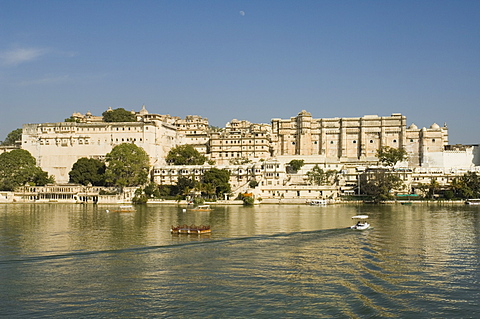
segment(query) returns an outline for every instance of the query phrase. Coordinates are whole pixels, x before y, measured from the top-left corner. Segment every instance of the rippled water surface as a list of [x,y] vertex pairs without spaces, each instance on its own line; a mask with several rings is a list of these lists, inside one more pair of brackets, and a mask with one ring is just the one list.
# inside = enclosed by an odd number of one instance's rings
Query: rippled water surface
[[[335,205],[324,207],[267,205],[250,208],[231,206],[216,207],[210,212],[184,212],[180,206],[140,206],[135,213],[106,213],[107,206],[50,204],[0,204],[0,317],[17,318],[55,317],[60,318],[116,317],[157,318],[308,318],[480,318],[480,250],[479,221],[480,207],[457,205],[358,205]],[[210,224],[213,230],[211,235],[171,235],[169,226],[177,224]],[[368,214],[373,228],[365,231],[354,231],[346,228],[352,224],[351,215]]]

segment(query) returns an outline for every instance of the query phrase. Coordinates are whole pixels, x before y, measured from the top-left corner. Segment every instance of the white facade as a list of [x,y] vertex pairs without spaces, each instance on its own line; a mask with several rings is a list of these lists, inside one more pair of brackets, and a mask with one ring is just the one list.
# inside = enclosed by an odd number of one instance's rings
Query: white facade
[[431,152],[426,152],[424,155],[424,161],[422,167],[433,168],[473,168],[480,165],[480,148],[476,145],[447,145],[443,151]]
[[124,122],[108,123],[104,122],[84,123],[69,122],[34,124],[23,124],[22,143],[22,148],[30,152],[37,161],[37,165],[50,175],[54,175],[57,183],[64,183],[69,181],[69,173],[74,163],[81,157],[102,159],[117,145],[124,143],[132,143],[144,149],[149,154],[151,166],[163,163],[170,148],[183,142],[182,138],[173,126],[157,121],[149,122]]
[[[305,159],[305,164],[300,173],[305,173],[317,164],[323,169],[343,170],[347,167],[376,165],[378,160],[375,155],[380,146],[403,147],[408,153],[408,161],[398,166],[434,168],[473,168],[480,165],[480,151],[478,145],[466,146],[448,146],[448,127],[434,124],[428,128],[419,128],[413,124],[406,127],[406,117],[398,113],[384,118],[373,115],[356,118],[313,119],[310,113],[304,111],[289,119],[272,119],[272,124],[253,124],[247,121],[232,120],[223,131],[210,131],[207,119],[197,116],[189,116],[184,119],[168,115],[150,114],[144,107],[136,113],[137,122],[107,123],[89,113],[83,115],[77,112],[71,117],[79,122],[69,122],[34,124],[24,124],[21,147],[29,152],[37,159],[37,165],[54,177],[57,183],[68,183],[70,170],[75,162],[82,157],[102,159],[117,145],[124,143],[133,143],[146,151],[150,158],[151,167],[162,170],[166,167],[165,158],[171,148],[181,144],[191,144],[218,164],[227,165],[237,162],[244,163],[260,174],[255,177],[263,189],[272,188],[272,193],[280,194],[283,186],[302,185],[298,180],[305,177],[290,175],[286,178],[285,166],[291,159]],[[248,182],[248,169],[241,170],[232,168],[235,178],[231,181],[234,188],[244,187]],[[155,181],[160,184],[170,178],[163,174],[155,174]],[[273,162],[279,162],[279,170],[269,171]]]

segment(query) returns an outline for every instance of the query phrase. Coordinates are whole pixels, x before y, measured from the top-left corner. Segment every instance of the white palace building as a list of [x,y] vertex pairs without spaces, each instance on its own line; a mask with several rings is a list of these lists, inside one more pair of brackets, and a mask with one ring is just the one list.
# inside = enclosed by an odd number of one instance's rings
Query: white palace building
[[[397,166],[412,172],[407,179],[416,182],[415,172],[439,171],[447,172],[475,170],[480,164],[480,154],[477,145],[448,145],[448,126],[433,124],[428,128],[419,128],[413,124],[407,125],[406,117],[397,113],[387,116],[368,115],[354,118],[313,118],[309,112],[303,111],[288,119],[272,119],[271,124],[257,124],[234,119],[223,128],[211,128],[207,119],[199,116],[189,116],[184,119],[168,115],[150,114],[144,106],[136,113],[137,122],[103,122],[102,116],[93,116],[89,111],[85,114],[73,113],[74,122],[23,124],[21,147],[31,153],[37,160],[37,165],[55,177],[56,183],[68,183],[68,174],[75,162],[82,157],[102,159],[117,145],[124,143],[133,143],[141,147],[149,154],[153,180],[159,184],[173,184],[180,175],[196,176],[211,166],[206,164],[201,167],[178,167],[166,165],[165,158],[171,148],[183,144],[191,144],[219,168],[226,168],[232,172],[232,186],[236,192],[248,191],[248,181],[254,179],[260,183],[254,191],[261,198],[318,198],[346,192],[355,185],[358,172],[365,167],[377,164],[376,151],[383,146],[406,149],[409,161]],[[317,186],[314,190],[304,175],[316,164],[323,169],[334,169],[342,173],[335,187]],[[303,159],[306,165],[296,174],[287,173],[286,165],[293,159]]]

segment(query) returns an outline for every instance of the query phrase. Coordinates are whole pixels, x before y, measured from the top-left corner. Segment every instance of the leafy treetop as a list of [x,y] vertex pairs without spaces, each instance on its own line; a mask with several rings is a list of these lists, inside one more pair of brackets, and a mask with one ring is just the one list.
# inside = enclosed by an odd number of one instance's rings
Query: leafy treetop
[[324,185],[333,184],[333,180],[332,179],[336,176],[338,172],[334,170],[329,170],[325,171],[318,166],[318,164],[316,164],[313,168],[312,170],[308,171],[306,175],[307,175],[309,180],[313,185],[317,185],[321,186]]
[[105,176],[104,176],[106,168],[105,163],[99,160],[91,158],[80,158],[77,162],[73,164],[72,170],[69,172],[70,182],[84,185],[88,185],[90,184],[94,186],[104,186],[105,182]]
[[136,122],[136,116],[131,112],[127,111],[123,108],[119,108],[112,110],[108,110],[102,113],[103,118],[104,122]]
[[472,198],[480,198],[480,176],[475,172],[466,172],[463,176],[455,178],[452,182],[452,189],[456,197],[465,199]]
[[304,160],[300,160],[294,159],[288,163],[288,165],[294,172],[298,172],[304,165]]
[[139,147],[134,144],[124,143],[114,147],[110,153],[106,154],[106,159],[107,167],[105,173],[105,179],[107,184],[119,187],[127,187],[143,185],[148,181],[149,167],[149,157],[143,148]]
[[211,184],[215,190],[215,194],[219,197],[226,193],[231,193],[231,185],[229,184],[230,176],[230,172],[224,169],[212,168],[205,172],[203,178],[203,184]]
[[36,160],[28,151],[21,149],[17,149],[0,154],[0,190],[12,191],[18,187],[26,184],[39,185],[43,185],[54,182],[53,177],[48,177],[48,174],[40,168],[36,166]]
[[385,146],[378,149],[376,155],[381,163],[385,165],[385,166],[389,166],[393,167],[398,162],[399,162],[403,161],[407,159],[407,153],[404,149],[400,149],[394,148],[387,146]]
[[393,197],[393,190],[399,190],[403,189],[405,185],[399,176],[391,171],[387,171],[383,169],[381,169],[371,172],[364,173],[361,177],[361,192],[372,197],[375,202],[380,202],[394,198]]
[[23,129],[19,128],[12,131],[8,134],[6,138],[1,144],[1,145],[6,146],[11,146],[15,145],[16,142],[21,140],[22,136],[22,130]]
[[80,121],[79,119],[74,117],[75,116],[71,116],[71,117],[65,119],[64,121],[67,122],[72,122],[79,123]]
[[168,154],[166,158],[167,163],[175,165],[203,165],[206,160],[205,156],[201,155],[192,145],[180,145],[171,149]]

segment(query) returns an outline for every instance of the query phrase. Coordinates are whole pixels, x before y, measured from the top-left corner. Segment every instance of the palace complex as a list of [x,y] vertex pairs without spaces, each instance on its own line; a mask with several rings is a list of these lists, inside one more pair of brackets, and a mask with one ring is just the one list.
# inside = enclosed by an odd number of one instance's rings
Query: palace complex
[[[377,165],[376,151],[383,146],[405,149],[408,155],[408,161],[396,165],[405,172],[404,180],[413,184],[428,172],[440,172],[446,184],[458,172],[473,170],[480,164],[478,146],[448,145],[448,126],[433,124],[428,128],[419,128],[413,124],[407,125],[406,117],[397,113],[387,116],[368,115],[351,118],[313,118],[310,112],[303,111],[288,119],[273,118],[270,124],[260,124],[234,119],[223,128],[210,127],[208,119],[197,116],[188,116],[184,119],[168,115],[150,114],[143,105],[140,111],[134,112],[137,122],[103,122],[102,116],[93,116],[90,112],[72,114],[73,122],[27,124],[23,125],[21,148],[30,152],[37,160],[37,165],[55,177],[57,183],[67,183],[72,166],[81,157],[103,159],[117,144],[132,143],[142,148],[149,154],[153,180],[159,184],[174,184],[179,176],[193,176],[197,178],[212,165],[181,167],[166,165],[165,158],[170,149],[178,145],[190,144],[207,157],[215,167],[228,169],[232,174],[231,183],[235,193],[247,191],[249,181],[256,180],[260,186],[253,191],[262,198],[332,198],[342,194],[347,194],[357,187],[357,175],[368,166]],[[324,186],[314,186],[308,182],[307,173],[315,166],[327,170],[335,170],[339,174],[334,185]],[[305,164],[299,172],[288,172],[288,163],[293,159],[304,160]]]

